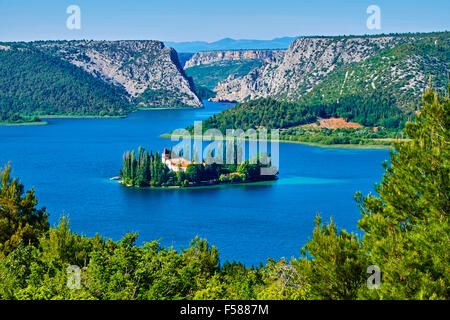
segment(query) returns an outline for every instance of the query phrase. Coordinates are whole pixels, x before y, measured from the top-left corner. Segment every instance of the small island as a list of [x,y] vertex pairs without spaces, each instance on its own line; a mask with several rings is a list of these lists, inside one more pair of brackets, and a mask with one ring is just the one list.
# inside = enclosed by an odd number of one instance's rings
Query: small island
[[139,146],[137,154],[133,151],[127,151],[123,156],[123,167],[119,173],[119,182],[127,186],[142,187],[153,187],[174,188],[204,186],[223,184],[250,183],[264,181],[276,180],[278,172],[274,170],[275,174],[269,175],[261,175],[261,168],[270,168],[270,163],[266,165],[261,163],[259,155],[250,160],[245,160],[238,164],[222,164],[214,163],[208,164],[204,162],[199,163],[180,157],[172,158],[169,150],[165,149],[161,155],[157,152],[148,151]]

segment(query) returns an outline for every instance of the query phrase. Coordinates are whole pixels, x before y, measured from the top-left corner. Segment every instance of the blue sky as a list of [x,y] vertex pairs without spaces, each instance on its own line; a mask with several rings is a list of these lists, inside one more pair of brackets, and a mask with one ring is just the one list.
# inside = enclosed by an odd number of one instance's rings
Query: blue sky
[[[269,39],[285,36],[362,34],[404,32],[422,32],[450,30],[450,0],[430,0],[424,1],[408,0],[369,0],[308,0],[275,0],[271,1],[259,0],[225,0],[219,1],[209,0],[185,1],[173,0],[120,0],[0,0],[0,41],[75,39],[103,39],[107,40],[128,39],[149,39],[171,41],[192,41],[196,40],[213,41],[228,37],[238,39]],[[66,8],[73,4],[81,7],[81,30],[66,29]],[[367,7],[373,4],[381,8],[381,30],[368,30],[365,22],[369,16],[366,12]]]

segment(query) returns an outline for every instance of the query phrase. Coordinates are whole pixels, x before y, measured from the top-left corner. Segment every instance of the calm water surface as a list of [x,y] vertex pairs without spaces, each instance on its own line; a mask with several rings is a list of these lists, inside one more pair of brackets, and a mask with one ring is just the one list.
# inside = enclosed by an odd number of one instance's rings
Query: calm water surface
[[160,134],[193,124],[193,120],[202,120],[222,110],[228,106],[207,102],[204,110],[175,110],[142,111],[130,114],[126,119],[51,119],[48,126],[0,126],[0,163],[12,162],[15,175],[20,177],[27,189],[34,186],[40,206],[45,206],[50,214],[50,222],[55,225],[61,215],[69,215],[72,230],[92,237],[95,233],[118,240],[128,232],[140,232],[139,242],[161,239],[164,245],[172,245],[176,248],[187,247],[190,240],[197,235],[205,238],[219,249],[221,260],[238,260],[248,265],[266,262],[267,257],[277,258],[299,256],[299,250],[312,235],[314,217],[319,212],[327,221],[331,215],[339,227],[355,232],[360,213],[353,199],[355,191],[373,192],[375,183],[380,181],[383,170],[380,163],[389,158],[388,150],[331,149],[292,144],[280,144],[280,180],[264,185],[224,186],[208,189],[170,190],[155,190],[126,188],[108,179],[116,176],[122,164],[122,155],[126,150],[135,149],[141,145],[147,148],[160,151],[174,143],[168,139],[158,138]]

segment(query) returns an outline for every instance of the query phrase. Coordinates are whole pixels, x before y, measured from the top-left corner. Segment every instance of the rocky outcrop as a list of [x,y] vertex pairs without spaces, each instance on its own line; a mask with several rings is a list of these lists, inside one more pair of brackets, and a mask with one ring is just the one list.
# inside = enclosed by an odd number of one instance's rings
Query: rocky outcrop
[[[165,46],[161,41],[133,41],[76,41],[46,42],[37,46],[83,69],[96,77],[113,84],[124,87],[132,99],[142,105],[165,105],[169,102],[174,104],[195,107],[201,107],[202,103],[195,93],[193,84],[186,76],[178,61],[177,52],[173,49]],[[170,95],[170,100],[166,99]]]
[[184,67],[186,69],[195,66],[203,65],[218,62],[225,61],[248,60],[259,60],[263,61],[267,63],[272,63],[279,60],[283,58],[285,50],[225,50],[223,51],[205,51],[199,52],[193,55],[186,63]]
[[236,78],[232,76],[218,84],[214,91],[218,92],[215,101],[236,101],[241,102],[262,97],[270,97],[294,100],[312,90],[316,85],[320,84],[329,73],[336,69],[354,62],[362,61],[385,49],[391,48],[403,42],[410,40],[411,38],[391,36],[386,36],[372,37],[305,37],[297,38],[281,58],[266,63],[260,67],[253,70],[246,76]]

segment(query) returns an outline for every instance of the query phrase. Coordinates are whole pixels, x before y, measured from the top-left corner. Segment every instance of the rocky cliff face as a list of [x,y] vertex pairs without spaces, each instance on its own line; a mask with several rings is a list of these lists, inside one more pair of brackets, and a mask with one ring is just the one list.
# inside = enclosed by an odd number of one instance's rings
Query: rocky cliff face
[[227,50],[223,51],[207,51],[199,52],[193,55],[192,58],[187,61],[184,67],[186,69],[195,66],[209,64],[217,62],[226,61],[249,60],[259,60],[263,61],[267,63],[272,63],[279,60],[284,56],[285,50]]
[[411,38],[407,43],[401,44],[390,50],[383,51],[376,55],[358,63],[351,64],[345,68],[339,68],[330,74],[308,94],[301,98],[302,103],[313,101],[317,104],[324,104],[337,103],[350,97],[363,97],[367,102],[370,97],[382,97],[391,102],[405,114],[419,109],[423,92],[430,83],[434,89],[445,91],[447,86],[450,73],[450,57],[448,49],[450,45],[449,33],[441,33],[439,34],[430,34]]
[[236,101],[241,102],[262,97],[270,97],[294,100],[312,90],[316,85],[320,84],[329,73],[336,69],[354,62],[362,61],[374,55],[382,50],[391,48],[403,42],[407,41],[405,37],[385,36],[381,37],[303,37],[295,40],[281,58],[270,61],[262,66],[251,71],[248,75],[237,78],[231,76],[224,81],[220,82],[214,90],[218,93],[214,101]]
[[165,47],[163,43],[158,41],[64,41],[62,42],[47,42],[37,46],[69,62],[82,68],[91,74],[107,82],[124,87],[132,99],[145,106],[150,105],[165,105],[169,103],[194,107],[201,107],[202,103],[194,92],[194,86],[186,76],[178,61],[177,53],[174,49]]

